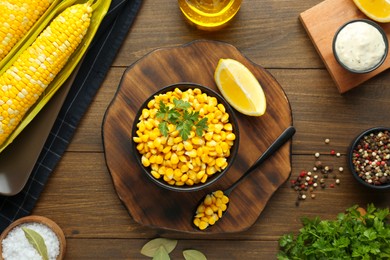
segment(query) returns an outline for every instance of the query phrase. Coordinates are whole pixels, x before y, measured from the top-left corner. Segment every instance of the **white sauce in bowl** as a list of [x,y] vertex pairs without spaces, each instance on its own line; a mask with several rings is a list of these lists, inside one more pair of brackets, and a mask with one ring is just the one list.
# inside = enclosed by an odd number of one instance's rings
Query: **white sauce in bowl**
[[335,40],[335,51],[339,61],[349,68],[356,71],[365,71],[374,67],[380,63],[385,54],[386,48],[383,37],[379,30],[370,24],[362,21],[357,21],[348,24],[340,30]]

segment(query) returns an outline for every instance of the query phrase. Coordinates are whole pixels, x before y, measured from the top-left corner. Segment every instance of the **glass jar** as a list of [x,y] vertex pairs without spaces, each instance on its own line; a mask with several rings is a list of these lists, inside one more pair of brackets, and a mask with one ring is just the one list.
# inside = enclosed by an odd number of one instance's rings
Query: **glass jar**
[[194,25],[198,28],[204,30],[217,30],[225,26],[236,14],[239,10],[241,5],[242,0],[178,0],[179,5],[180,9],[185,17],[189,23]]

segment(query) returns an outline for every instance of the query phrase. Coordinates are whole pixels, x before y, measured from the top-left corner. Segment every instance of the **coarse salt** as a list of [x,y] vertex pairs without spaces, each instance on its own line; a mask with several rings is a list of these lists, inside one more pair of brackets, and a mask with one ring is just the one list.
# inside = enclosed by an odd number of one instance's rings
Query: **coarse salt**
[[31,229],[35,231],[41,235],[45,242],[47,249],[48,256],[50,260],[54,260],[58,257],[60,249],[59,239],[55,233],[47,226],[43,224],[31,222],[32,223],[25,223],[17,226],[10,231],[7,236],[3,239],[2,244],[2,257],[6,260],[18,260],[23,259],[36,260],[34,259],[41,260],[42,258],[38,252],[28,241],[22,228],[23,227]]

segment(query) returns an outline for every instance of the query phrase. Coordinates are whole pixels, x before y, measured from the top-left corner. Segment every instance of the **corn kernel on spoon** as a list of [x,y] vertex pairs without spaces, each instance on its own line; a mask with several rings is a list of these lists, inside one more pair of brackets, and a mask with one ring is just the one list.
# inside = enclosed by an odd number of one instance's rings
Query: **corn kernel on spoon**
[[193,223],[198,229],[202,230],[206,229],[209,225],[214,225],[216,221],[218,221],[227,210],[229,202],[229,196],[232,191],[249,175],[259,166],[267,159],[272,155],[295,134],[296,130],[293,126],[289,126],[268,148],[256,161],[241,177],[228,188],[224,191],[218,190],[206,195],[199,203],[196,209],[196,213],[193,219]]

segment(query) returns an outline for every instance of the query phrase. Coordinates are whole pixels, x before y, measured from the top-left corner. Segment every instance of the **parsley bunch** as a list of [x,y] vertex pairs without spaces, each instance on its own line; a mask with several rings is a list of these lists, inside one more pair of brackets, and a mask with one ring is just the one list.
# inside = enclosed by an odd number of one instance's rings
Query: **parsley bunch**
[[389,209],[376,209],[374,205],[370,204],[367,208],[367,214],[361,215],[357,205],[347,209],[346,213],[340,213],[335,221],[321,220],[317,217],[313,219],[303,218],[302,221],[303,227],[295,238],[293,234],[284,235],[278,240],[281,250],[276,257],[280,260],[291,259],[390,259],[390,225],[388,221],[390,216]]
[[156,115],[157,118],[161,120],[158,127],[160,131],[164,136],[168,136],[168,123],[174,124],[183,140],[187,140],[189,136],[193,126],[195,126],[195,131],[198,136],[203,136],[203,130],[207,129],[207,122],[208,118],[204,118],[199,121],[199,112],[189,111],[188,110],[192,105],[188,102],[183,100],[173,99],[174,105],[172,109],[161,101],[160,102],[160,107]]

